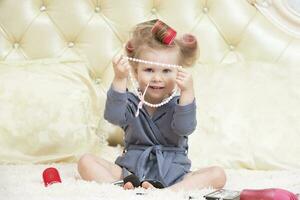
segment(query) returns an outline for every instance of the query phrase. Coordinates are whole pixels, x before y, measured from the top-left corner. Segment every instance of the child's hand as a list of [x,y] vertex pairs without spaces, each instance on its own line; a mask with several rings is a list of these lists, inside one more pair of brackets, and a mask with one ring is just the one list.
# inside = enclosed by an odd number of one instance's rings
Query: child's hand
[[192,103],[194,99],[194,95],[193,82],[192,75],[186,70],[182,68],[179,68],[178,71],[177,75],[176,80],[177,85],[181,91],[181,93],[179,103],[181,105],[186,105]]
[[193,92],[193,81],[192,76],[187,70],[182,68],[178,68],[178,74],[177,72],[176,82],[178,86],[182,93],[183,92],[189,91]]
[[116,80],[117,79],[125,79],[127,78],[129,74],[130,66],[127,59],[122,56],[118,57],[115,57],[113,60],[113,66]]

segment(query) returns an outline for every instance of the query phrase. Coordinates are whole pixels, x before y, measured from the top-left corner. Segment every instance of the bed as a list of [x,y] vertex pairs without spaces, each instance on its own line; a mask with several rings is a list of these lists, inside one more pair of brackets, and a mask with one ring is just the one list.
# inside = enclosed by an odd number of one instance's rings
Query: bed
[[[300,191],[300,67],[300,24],[299,5],[293,1],[248,0],[193,0],[189,1],[177,0],[152,1],[122,0],[105,1],[99,0],[28,0],[24,1],[12,0],[1,0],[0,5],[0,174],[0,194],[8,199],[24,198],[67,199],[117,199],[122,197],[135,198],[137,193],[133,191],[126,192],[108,184],[101,185],[80,180],[75,164],[81,154],[90,153],[113,160],[122,152],[122,130],[102,119],[107,90],[113,77],[112,58],[123,53],[123,48],[129,36],[131,28],[137,23],[151,19],[159,18],[174,28],[179,35],[189,32],[197,37],[200,47],[200,56],[195,65],[187,69],[193,74],[197,104],[198,127],[190,137],[189,157],[192,161],[192,169],[197,169],[205,166],[218,165],[225,168],[228,176],[228,181],[225,187],[234,190],[241,190],[245,188],[266,188],[277,187],[286,189],[296,193]],[[64,182],[46,189],[41,182],[41,171],[50,166],[56,166],[60,171]],[[152,199],[169,197],[184,199],[194,195],[199,199],[212,188],[207,188],[200,191],[184,192],[177,195],[167,191],[154,191],[142,197]],[[113,195],[115,191],[121,192],[121,195]]]

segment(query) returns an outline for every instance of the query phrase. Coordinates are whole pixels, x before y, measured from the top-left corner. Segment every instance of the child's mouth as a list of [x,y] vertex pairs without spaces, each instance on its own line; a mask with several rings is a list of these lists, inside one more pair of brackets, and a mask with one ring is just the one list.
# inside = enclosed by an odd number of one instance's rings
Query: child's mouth
[[148,87],[154,90],[160,90],[164,88],[165,87],[155,86],[150,86]]

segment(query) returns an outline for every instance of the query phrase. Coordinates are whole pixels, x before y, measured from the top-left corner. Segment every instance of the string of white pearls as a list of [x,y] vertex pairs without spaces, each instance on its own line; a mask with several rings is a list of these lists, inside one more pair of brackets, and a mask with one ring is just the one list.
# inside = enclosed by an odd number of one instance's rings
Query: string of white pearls
[[166,67],[181,68],[182,68],[182,66],[173,64],[162,63],[150,61],[140,59],[124,56],[123,57],[125,58],[129,60],[129,61],[138,62],[151,65],[154,65]]
[[[155,108],[160,107],[168,103],[171,99],[175,97],[178,92],[178,90],[177,85],[175,88],[173,92],[168,98],[164,99],[161,103],[155,104],[150,103],[144,100],[144,99],[142,100],[143,95],[141,91],[138,90],[138,85],[137,81],[133,78],[133,76],[131,72],[129,72],[129,77],[132,84],[134,90],[136,94],[139,98],[144,104],[150,107],[154,107]],[[155,65],[167,67],[171,67],[178,68],[182,67],[182,66],[170,64],[167,64],[155,62],[144,60],[124,56],[124,58],[135,62],[139,62],[151,65]]]

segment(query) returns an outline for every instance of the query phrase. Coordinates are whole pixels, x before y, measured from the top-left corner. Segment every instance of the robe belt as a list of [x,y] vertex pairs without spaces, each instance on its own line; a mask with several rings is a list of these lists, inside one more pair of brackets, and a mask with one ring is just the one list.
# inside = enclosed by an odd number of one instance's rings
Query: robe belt
[[154,153],[157,151],[155,150],[166,151],[170,151],[178,153],[185,153],[186,155],[187,150],[185,148],[179,147],[166,146],[160,145],[153,145],[149,146],[143,145],[130,145],[125,149],[128,150],[142,150],[146,151],[145,150],[149,151],[150,150]]
[[[179,153],[187,154],[187,150],[183,148],[177,147],[168,147],[160,145],[147,146],[139,145],[131,145],[126,149],[129,150],[142,150],[143,152],[140,156],[137,162],[137,171],[135,175],[143,179],[145,178],[145,174],[142,174],[147,171],[148,171],[147,167],[147,163],[150,157],[150,154],[153,153],[156,157],[159,175],[159,180],[165,187],[166,185],[163,180],[166,175],[167,175],[169,168],[173,161],[175,156],[176,156],[175,152]],[[174,152],[173,154],[169,154],[168,156],[164,157],[163,152]]]

